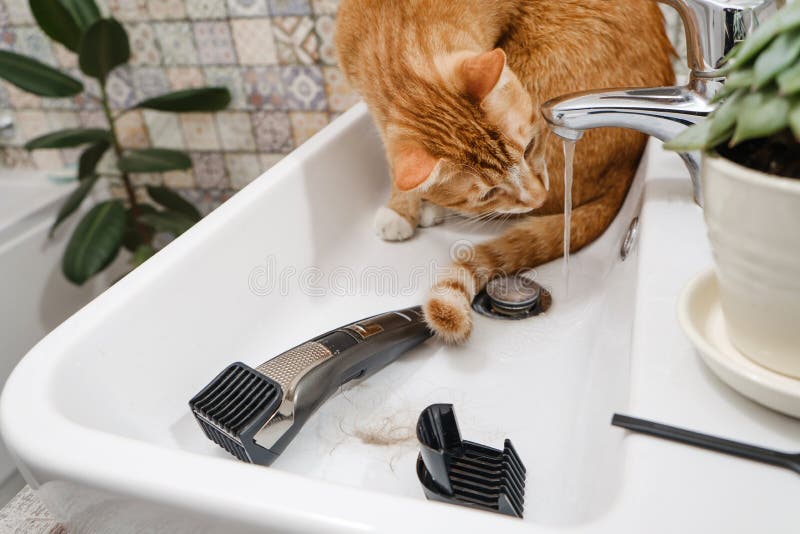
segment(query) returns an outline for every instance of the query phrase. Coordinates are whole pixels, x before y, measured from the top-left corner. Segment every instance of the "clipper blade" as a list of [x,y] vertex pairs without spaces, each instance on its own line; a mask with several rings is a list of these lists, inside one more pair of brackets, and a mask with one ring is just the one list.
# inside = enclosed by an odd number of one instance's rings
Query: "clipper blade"
[[264,463],[264,459],[272,459],[273,453],[254,442],[254,435],[276,412],[282,400],[282,389],[278,383],[261,373],[238,361],[229,366],[201,391],[189,403],[192,411],[206,436],[238,459],[252,463]]
[[526,470],[510,440],[506,438],[503,450],[494,449],[477,443],[462,440],[452,406],[448,404],[434,404],[424,410],[418,419],[417,436],[422,447],[417,462],[417,474],[428,499],[492,511],[521,518],[523,514]]

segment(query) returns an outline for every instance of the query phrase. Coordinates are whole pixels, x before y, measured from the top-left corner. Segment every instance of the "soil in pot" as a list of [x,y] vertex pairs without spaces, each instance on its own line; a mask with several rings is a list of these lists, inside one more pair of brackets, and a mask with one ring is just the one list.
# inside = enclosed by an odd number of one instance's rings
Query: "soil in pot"
[[788,129],[782,132],[766,138],[755,139],[741,142],[734,147],[730,147],[726,144],[719,145],[716,149],[719,155],[746,167],[766,173],[791,178],[800,179],[800,143]]

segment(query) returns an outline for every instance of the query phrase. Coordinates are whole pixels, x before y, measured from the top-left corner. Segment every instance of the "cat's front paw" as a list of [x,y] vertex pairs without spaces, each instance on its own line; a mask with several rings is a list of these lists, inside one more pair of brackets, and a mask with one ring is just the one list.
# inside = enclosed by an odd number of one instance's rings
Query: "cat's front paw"
[[470,300],[463,288],[446,286],[434,288],[430,297],[423,308],[425,319],[428,325],[440,339],[447,343],[454,344],[463,343],[470,335],[472,328],[472,320]]
[[444,219],[447,213],[447,209],[432,203],[425,201],[423,201],[421,208],[418,225],[420,227],[429,227],[437,225],[444,221]]
[[398,213],[389,207],[383,206],[378,209],[375,218],[375,230],[377,235],[382,239],[386,241],[401,241],[410,238],[414,233],[414,229],[408,221]]

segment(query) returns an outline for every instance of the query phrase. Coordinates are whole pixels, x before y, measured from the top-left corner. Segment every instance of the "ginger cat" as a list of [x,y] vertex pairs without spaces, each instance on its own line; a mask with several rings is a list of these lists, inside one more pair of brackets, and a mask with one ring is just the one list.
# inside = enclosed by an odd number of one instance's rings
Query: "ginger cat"
[[[382,136],[393,177],[391,198],[376,218],[377,231],[384,239],[399,240],[410,237],[416,226],[435,223],[436,213],[430,203],[468,215],[521,214],[500,237],[476,246],[471,257],[453,264],[449,275],[437,281],[424,308],[428,324],[445,342],[462,343],[470,334],[472,326],[470,302],[491,277],[534,267],[562,256],[563,242],[563,158],[561,140],[549,134],[538,108],[548,99],[571,92],[601,88],[668,85],[675,80],[670,61],[673,51],[665,33],[662,15],[654,0],[342,0],[338,16],[336,43],[341,65],[349,82],[364,97]],[[576,148],[571,229],[571,250],[578,250],[598,237],[613,220],[627,193],[646,142],[645,135],[622,129],[588,130]],[[554,179],[547,190],[547,168]]]

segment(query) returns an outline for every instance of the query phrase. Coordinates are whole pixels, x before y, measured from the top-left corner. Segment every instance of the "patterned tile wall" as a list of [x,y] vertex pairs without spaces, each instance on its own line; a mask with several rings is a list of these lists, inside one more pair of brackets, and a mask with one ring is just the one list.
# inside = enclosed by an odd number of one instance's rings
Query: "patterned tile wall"
[[[228,110],[215,114],[173,114],[147,110],[126,113],[116,126],[124,145],[133,148],[152,146],[188,150],[194,165],[192,170],[137,177],[137,184],[164,183],[181,190],[207,212],[260,174],[358,100],[347,87],[334,59],[333,36],[338,0],[96,0],[102,11],[119,19],[128,30],[133,54],[129,66],[115,70],[110,78],[108,88],[113,107],[121,109],[147,97],[167,91],[206,85],[226,85],[233,94]],[[84,97],[52,100],[31,96],[0,80],[0,116],[10,115],[16,125],[12,139],[0,139],[0,166],[57,169],[74,164],[79,152],[75,149],[28,152],[21,147],[27,139],[57,128],[104,125],[104,116],[93,99]],[[26,53],[83,79],[92,93],[97,93],[96,85],[79,73],[74,55],[45,37],[35,24],[26,0],[0,0],[0,48]]]
[[[133,53],[129,66],[115,70],[109,81],[109,92],[114,108],[122,109],[141,99],[167,91],[206,85],[226,85],[233,95],[230,109],[216,114],[176,114],[147,111],[128,112],[117,126],[126,147],[152,146],[188,150],[194,163],[193,170],[138,177],[138,183],[163,183],[181,189],[207,212],[292,150],[357,101],[336,65],[333,38],[338,0],[97,0],[103,11],[121,20],[129,32]],[[9,114],[17,126],[12,139],[0,140],[0,166],[58,169],[76,162],[77,149],[26,152],[21,146],[27,139],[56,128],[104,125],[104,117],[94,100],[84,96],[68,99],[41,99],[0,81],[0,116]],[[0,48],[29,54],[84,79],[89,92],[97,94],[96,84],[81,75],[73,55],[45,37],[35,25],[26,0],[0,0]],[[680,48],[683,33],[674,12],[667,10],[670,33]]]

